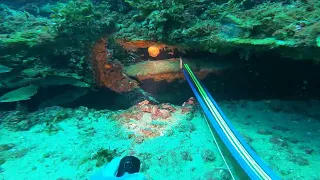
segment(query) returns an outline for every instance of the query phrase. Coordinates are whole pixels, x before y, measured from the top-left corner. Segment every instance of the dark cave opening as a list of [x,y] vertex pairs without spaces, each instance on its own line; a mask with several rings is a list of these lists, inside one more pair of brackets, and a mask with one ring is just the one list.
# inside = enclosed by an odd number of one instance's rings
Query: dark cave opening
[[[262,54],[252,56],[248,61],[242,60],[244,66],[227,72],[222,76],[217,79],[207,78],[204,82],[213,86],[213,83],[223,84],[223,86],[220,85],[216,86],[216,94],[223,99],[250,99],[254,100],[265,99],[302,100],[311,99],[319,99],[320,82],[318,80],[320,76],[319,70],[320,66],[311,61],[306,60],[302,61],[294,60],[286,58],[281,58],[278,54],[267,52]],[[211,92],[212,88],[210,88]]]
[[[278,54],[271,51],[264,53],[252,55],[248,60],[239,58],[239,54],[236,52],[221,56],[221,55],[198,51],[189,51],[184,54],[177,54],[183,58],[196,59],[200,58],[205,62],[220,60],[227,61],[233,64],[234,68],[228,69],[218,74],[212,73],[204,79],[202,81],[210,92],[216,101],[231,100],[262,100],[267,99],[290,100],[297,100],[306,101],[310,99],[319,99],[320,85],[320,65],[316,64],[310,60],[294,60],[287,58],[283,58]],[[88,93],[82,96],[75,101],[62,104],[63,107],[68,107],[73,108],[83,106],[90,108],[116,110],[129,108],[140,101],[144,100],[142,96],[135,92],[119,94],[105,88],[91,88]],[[160,102],[168,102],[176,105],[180,105],[189,98],[194,95],[189,86],[185,80],[178,80],[169,83],[164,81],[143,80],[139,86]],[[48,88],[40,88],[38,93],[32,99],[20,103],[27,105],[30,111],[35,111],[44,100],[62,93],[72,87],[67,86],[51,86]],[[0,109],[5,110],[10,110],[15,109],[17,103],[0,103]]]
[[[319,65],[310,60],[295,60],[282,57],[275,52],[270,51],[259,54],[254,54],[247,60],[239,58],[239,54],[236,52],[223,56],[206,52],[196,51],[189,51],[183,56],[190,58],[201,58],[205,61],[223,60],[228,61],[235,65],[235,68],[223,71],[221,74],[211,74],[202,80],[205,85],[212,95],[217,101],[226,100],[240,100],[244,99],[253,100],[273,99],[288,100],[300,100],[319,99],[320,85],[320,76]],[[141,85],[145,90],[152,94],[158,99],[163,102],[169,102],[178,105],[180,105],[191,96],[194,96],[186,81],[177,81],[173,83],[159,82],[155,82],[151,81],[144,81]]]

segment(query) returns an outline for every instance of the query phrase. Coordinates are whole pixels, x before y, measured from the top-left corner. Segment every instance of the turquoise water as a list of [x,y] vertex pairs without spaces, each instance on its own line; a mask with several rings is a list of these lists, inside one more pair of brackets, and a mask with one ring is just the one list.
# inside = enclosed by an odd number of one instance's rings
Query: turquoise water
[[[213,137],[214,131],[208,123],[202,108],[182,73],[180,61],[187,63],[212,95],[235,128],[254,151],[281,179],[295,179],[320,180],[320,143],[318,139],[320,134],[319,65],[320,58],[319,43],[320,25],[319,20],[320,4],[317,0],[305,1],[222,1],[199,0],[195,1],[171,0],[166,1],[96,0],[71,1],[67,0],[54,1],[48,0],[19,0],[13,1],[1,1],[0,6],[0,180],[34,180],[38,179],[61,180],[110,179],[118,179],[113,175],[122,168],[109,169],[117,157],[134,156],[140,159],[140,173],[147,179],[153,180],[172,179],[179,180],[244,179],[233,174],[239,166],[225,163],[226,158],[228,162],[233,158],[220,153]],[[102,178],[101,172],[109,174],[106,178]]]

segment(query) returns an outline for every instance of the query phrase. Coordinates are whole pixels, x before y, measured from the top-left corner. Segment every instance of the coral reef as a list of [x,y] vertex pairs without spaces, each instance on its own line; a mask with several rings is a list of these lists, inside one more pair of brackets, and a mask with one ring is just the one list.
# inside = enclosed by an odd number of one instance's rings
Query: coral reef
[[[95,81],[98,86],[108,88],[119,93],[129,92],[138,87],[138,82],[130,78],[131,75],[141,81],[147,79],[171,81],[182,78],[182,74],[168,64],[163,64],[169,67],[165,73],[159,68],[160,73],[154,74],[147,72],[139,76],[133,69],[138,67],[145,68],[139,62],[149,60],[161,60],[154,62],[159,67],[165,59],[176,58],[187,51],[198,50],[221,54],[236,52],[247,59],[252,54],[269,50],[294,59],[311,59],[316,62],[320,61],[319,44],[319,15],[320,4],[317,0],[303,1],[288,1],[284,2],[279,0],[254,2],[245,0],[219,1],[188,1],[174,0],[166,1],[126,0],[112,1],[108,0],[100,1],[85,0],[80,2],[74,0],[53,2],[55,1],[22,1],[0,5],[0,18],[4,21],[0,25],[0,87],[4,93],[30,85],[37,81],[45,81],[48,76],[56,76],[74,78],[93,87]],[[198,75],[204,77],[213,70],[209,68],[198,70]],[[156,54],[142,54],[141,51],[146,51],[153,46]],[[163,54],[171,56],[161,59]],[[100,42],[106,40],[106,44]],[[190,60],[196,62],[201,60]],[[151,68],[146,68],[151,72]]]
[[[184,78],[177,59],[180,55],[192,68],[200,79],[214,74],[217,78],[209,79],[208,83],[218,84],[221,93],[213,88],[207,89],[215,92],[215,98],[222,99],[219,95],[230,96],[231,102],[221,102],[221,107],[240,132],[244,132],[244,138],[255,151],[268,162],[273,170],[278,172],[286,179],[319,179],[319,144],[319,102],[259,101],[236,101],[231,94],[241,92],[245,94],[259,94],[264,92],[252,90],[250,78],[257,78],[260,74],[250,62],[246,61],[246,69],[256,75],[240,74],[244,77],[232,87],[225,85],[229,82],[239,80],[234,76],[225,79],[217,77],[220,72],[237,67],[229,62],[229,54],[238,54],[247,61],[253,53],[269,52],[299,60],[311,60],[316,63],[320,63],[320,0],[314,0],[153,0],[2,0],[0,6],[0,105],[11,107],[11,111],[0,111],[1,134],[0,151],[0,175],[7,179],[12,178],[12,174],[17,175],[16,179],[88,179],[95,167],[100,167],[115,157],[130,154],[141,158],[144,164],[142,172],[154,179],[231,179],[228,170],[224,167],[201,112],[197,112],[197,103],[194,97],[190,98],[180,106],[159,102],[141,88],[143,83],[151,80],[154,89],[162,89],[161,85],[178,82]],[[104,103],[115,105],[119,98],[112,102],[111,96],[115,94],[124,96],[123,104],[135,104],[128,109],[116,111],[90,109],[85,107],[71,109],[55,106],[73,102],[85,95],[101,91],[96,96]],[[289,89],[297,85],[303,90],[309,85],[298,69],[293,79],[286,79],[285,73],[278,73],[279,85],[296,78],[301,84],[288,83],[285,94],[290,94],[297,89]],[[267,78],[261,78],[262,91],[270,90]],[[281,63],[275,62],[273,67],[265,67],[268,77],[275,73],[273,68]],[[172,89],[170,98],[181,92],[181,87],[175,95]],[[241,83],[247,83],[248,87],[238,88]],[[96,104],[95,100],[88,98],[89,103]],[[317,75],[311,73],[312,78],[319,79]],[[206,56],[214,53],[214,58]],[[39,106],[33,107],[36,100]]]
[[119,93],[132,91],[135,88],[137,88],[138,84],[137,82],[131,79],[125,75],[122,71],[122,66],[120,62],[111,62],[109,61],[107,56],[108,54],[106,46],[106,40],[102,39],[101,38],[94,46],[92,52],[91,64],[93,69],[95,80],[98,86],[102,86],[107,87]]
[[[104,3],[98,5],[88,1],[80,2],[76,1],[64,2],[57,2],[41,1],[30,4],[26,4],[19,8],[2,4],[0,6],[1,11],[0,16],[4,21],[0,25],[0,60],[1,68],[0,86],[4,93],[41,81],[42,82],[47,81],[46,85],[56,81],[57,84],[69,84],[67,83],[59,83],[58,81],[66,81],[58,78],[54,81],[48,76],[56,76],[76,79],[76,80],[84,83],[88,83],[86,87],[91,87],[93,82],[89,59],[91,54],[91,49],[96,40],[102,37],[111,30],[113,25],[112,21],[113,17],[110,16],[108,5]],[[32,11],[28,6],[39,10],[39,14]],[[43,14],[44,10],[49,13]],[[70,80],[69,83],[74,84]]]
[[277,49],[281,52],[290,50],[290,53],[282,53],[295,59],[311,58],[317,60],[319,56],[318,52],[313,52],[312,56],[308,56],[309,52],[318,48],[316,40],[319,34],[319,16],[319,2],[315,0],[309,1],[288,1],[284,3],[280,1],[253,3],[248,7],[249,1],[222,1],[218,2],[204,1],[199,2],[175,1],[175,0],[163,2],[141,0],[137,2],[135,1],[127,0],[128,3],[135,8],[135,15],[131,17],[130,21],[125,21],[117,33],[118,37],[135,40],[138,39],[145,39],[167,42],[171,44],[181,45],[185,48],[192,48],[205,49],[212,52],[225,53],[236,49],[240,49],[246,51],[261,51],[273,49]]
[[135,138],[138,143],[142,142],[146,139],[166,135],[171,133],[171,127],[177,124],[177,116],[183,116],[187,119],[192,119],[195,108],[194,103],[185,103],[183,107],[174,106],[167,103],[163,103],[158,105],[151,104],[148,100],[143,100],[145,101],[140,102],[136,105],[132,107],[127,110],[121,111],[123,112],[113,114],[112,117],[116,119],[124,126],[124,128],[132,134],[131,138]]

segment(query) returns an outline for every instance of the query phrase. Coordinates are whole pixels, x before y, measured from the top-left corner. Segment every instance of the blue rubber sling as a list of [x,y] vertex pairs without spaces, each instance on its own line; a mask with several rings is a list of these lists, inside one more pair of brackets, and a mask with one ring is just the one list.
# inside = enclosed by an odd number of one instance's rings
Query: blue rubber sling
[[212,97],[205,87],[199,81],[191,69],[188,64],[182,63],[182,70],[186,79],[188,82],[205,114],[209,124],[210,124],[214,131],[215,132],[238,164],[250,179],[257,179],[273,180],[280,179],[261,159],[250,147],[241,136],[235,129],[230,122],[226,117]]

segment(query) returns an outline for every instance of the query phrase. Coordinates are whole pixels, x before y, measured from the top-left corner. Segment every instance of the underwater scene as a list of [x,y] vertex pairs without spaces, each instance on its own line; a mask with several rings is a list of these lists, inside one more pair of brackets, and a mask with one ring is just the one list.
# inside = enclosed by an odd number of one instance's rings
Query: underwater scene
[[320,0],[0,0],[0,180],[242,180],[253,179],[274,180],[278,179],[299,180],[320,180]]

